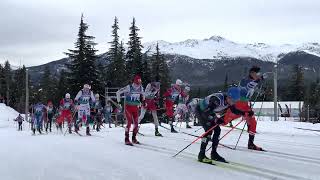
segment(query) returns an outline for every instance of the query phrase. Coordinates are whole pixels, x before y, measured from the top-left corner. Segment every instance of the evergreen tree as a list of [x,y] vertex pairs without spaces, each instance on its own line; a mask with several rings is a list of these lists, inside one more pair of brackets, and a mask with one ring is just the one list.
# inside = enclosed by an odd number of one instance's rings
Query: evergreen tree
[[149,61],[148,58],[147,54],[144,54],[143,57],[142,70],[143,68],[142,74],[143,82],[143,86],[148,86],[146,85],[152,81],[151,72],[151,67],[148,62]]
[[[126,55],[127,61],[127,73],[132,77],[137,74],[142,75],[143,75],[142,57],[142,53],[141,51],[143,46],[141,44],[141,37],[138,36],[138,34],[139,28],[136,26],[135,19],[134,17],[130,28],[129,40],[127,44],[128,44],[128,51]],[[143,79],[145,77],[142,77],[142,81]]]
[[67,88],[68,86],[67,74],[63,69],[60,73],[60,75],[57,85],[57,96],[56,96],[58,101],[59,101],[63,98],[64,98],[66,93],[70,93],[69,90],[71,89]]
[[98,77],[98,73],[95,64],[96,59],[97,59],[95,47],[93,47],[97,44],[93,41],[95,37],[86,35],[86,31],[88,30],[88,25],[84,22],[82,14],[80,24],[77,41],[75,43],[75,49],[70,51],[66,53],[72,61],[68,66],[69,72],[68,82],[70,86],[70,94],[75,94],[81,89],[83,84],[88,83],[94,88],[99,87],[99,82],[97,81]]
[[304,92],[303,71],[302,67],[298,65],[294,65],[292,69],[291,81],[288,88],[288,94],[287,96],[288,100],[295,101],[303,101],[304,99]]
[[226,73],[225,78],[223,89],[224,92],[227,92],[229,86],[228,81],[228,73]]
[[161,83],[161,93],[163,93],[166,89],[170,87],[171,81],[169,73],[169,69],[164,57],[160,52],[160,50],[157,42],[156,48],[156,52],[153,54],[152,59],[152,72],[153,78]]
[[4,86],[5,88],[5,81],[4,68],[1,63],[0,66],[0,98],[4,98],[5,90]]
[[12,82],[12,73],[11,66],[9,62],[10,61],[6,61],[4,67],[4,77],[5,85],[6,103],[8,106],[12,106],[11,101],[11,94],[10,94]]
[[46,104],[49,101],[47,100],[51,100],[52,102],[53,96],[54,92],[55,94],[53,80],[49,67],[50,66],[45,66],[44,73],[41,79],[40,83],[41,93],[40,98],[41,102]]
[[116,87],[121,87],[126,83],[126,69],[125,64],[124,53],[123,42],[119,43],[119,37],[118,32],[119,28],[117,16],[116,18],[115,16],[114,23],[112,26],[112,35],[113,39],[110,43],[111,45],[109,50],[108,55],[110,62],[107,68],[108,69],[107,74],[108,80],[113,83],[111,83],[111,86]]
[[14,72],[12,90],[12,99],[14,106],[15,109],[19,112],[24,112],[25,108],[25,90],[26,86],[25,82],[26,78],[26,69],[24,65],[22,68],[19,68]]

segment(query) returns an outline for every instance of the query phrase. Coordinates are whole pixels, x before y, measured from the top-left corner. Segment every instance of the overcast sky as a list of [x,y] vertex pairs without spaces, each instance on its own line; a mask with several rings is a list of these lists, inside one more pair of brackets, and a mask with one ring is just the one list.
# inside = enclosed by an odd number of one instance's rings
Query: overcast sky
[[236,42],[245,43],[263,42],[273,44],[313,42],[320,42],[320,0],[314,0],[0,0],[0,63],[7,59],[14,65],[24,64],[28,66],[41,64],[65,57],[64,53],[68,48],[72,48],[76,39],[81,13],[84,12],[85,20],[90,26],[88,34],[95,36],[99,53],[105,52],[109,47],[107,42],[111,41],[111,26],[115,15],[119,18],[121,40],[127,41],[131,20],[135,16],[143,42],[158,40],[173,42],[182,41],[188,39],[203,39],[215,35],[219,35]]

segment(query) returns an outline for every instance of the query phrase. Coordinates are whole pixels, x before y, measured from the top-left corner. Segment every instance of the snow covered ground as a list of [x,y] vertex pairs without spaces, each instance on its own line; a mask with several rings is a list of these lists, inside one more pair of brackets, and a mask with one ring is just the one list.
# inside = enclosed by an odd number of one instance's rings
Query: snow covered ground
[[[301,128],[319,130],[320,125],[287,121],[272,122],[267,120],[258,122],[258,132],[255,142],[269,152],[258,152],[250,151],[245,148],[248,137],[247,132],[243,133],[237,150],[233,150],[220,146],[218,152],[230,162],[230,164],[218,164],[214,166],[203,164],[197,162],[197,154],[199,150],[199,141],[175,158],[172,157],[176,152],[186,146],[195,138],[185,134],[172,134],[163,128],[158,129],[165,137],[154,137],[154,128],[152,124],[143,124],[139,131],[145,135],[137,137],[143,144],[132,147],[124,146],[124,128],[103,128],[101,132],[92,132],[92,137],[81,137],[75,134],[64,136],[55,130],[50,134],[46,135],[32,136],[27,123],[24,124],[23,132],[18,132],[12,119],[17,115],[15,111],[0,104],[0,180],[7,180],[101,180],[120,180],[124,179],[139,180],[156,180],[169,179],[176,180],[183,179],[187,180],[204,179],[236,179],[240,180],[271,179],[319,179],[320,175],[320,132],[297,129]],[[234,146],[241,131],[236,129],[220,142],[225,145]],[[199,127],[186,130],[182,124],[180,131],[201,135],[202,130],[195,132]],[[231,128],[223,127],[222,134],[226,133]],[[244,126],[240,123],[239,128]]]

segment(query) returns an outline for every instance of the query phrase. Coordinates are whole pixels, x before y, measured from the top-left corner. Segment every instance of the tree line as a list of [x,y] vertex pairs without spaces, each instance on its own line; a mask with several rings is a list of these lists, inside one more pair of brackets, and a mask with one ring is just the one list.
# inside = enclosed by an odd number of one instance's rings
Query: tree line
[[[103,94],[106,86],[111,87],[122,87],[130,83],[134,75],[140,75],[145,86],[152,81],[160,81],[162,90],[168,88],[171,84],[171,80],[167,63],[157,44],[155,48],[155,52],[150,56],[146,53],[141,52],[143,47],[141,41],[142,37],[139,34],[139,30],[134,17],[129,30],[129,38],[127,44],[127,51],[125,48],[124,42],[120,41],[119,30],[119,21],[117,17],[114,18],[111,34],[112,39],[109,43],[110,47],[104,55],[108,58],[103,58],[107,62],[98,62],[98,58],[94,36],[88,35],[87,31],[90,26],[85,22],[84,15],[81,16],[77,38],[73,49],[68,49],[65,53],[69,58],[66,68],[58,72],[54,72],[50,70],[49,66],[45,67],[40,80],[38,84],[31,82],[30,91],[30,102],[35,104],[38,100],[43,103],[50,101],[57,105],[59,101],[66,93],[70,93],[74,97],[79,90],[82,89],[83,84],[88,83],[96,93]],[[1,69],[0,75],[1,81],[0,90],[1,96],[7,99],[8,104],[22,112],[23,110],[23,102],[25,98],[25,79],[26,69],[23,65],[23,67],[13,71],[8,60]],[[16,106],[21,100],[21,109]]]

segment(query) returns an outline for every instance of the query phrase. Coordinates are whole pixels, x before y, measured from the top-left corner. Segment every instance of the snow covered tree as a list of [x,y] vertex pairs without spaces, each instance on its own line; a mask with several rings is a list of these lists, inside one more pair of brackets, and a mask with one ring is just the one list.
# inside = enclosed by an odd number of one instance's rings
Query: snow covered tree
[[110,62],[107,68],[107,74],[108,80],[113,83],[111,83],[111,86],[117,87],[121,87],[127,83],[126,81],[127,77],[126,69],[125,64],[124,50],[123,43],[119,43],[119,37],[118,32],[119,28],[117,16],[116,18],[115,16],[114,23],[112,26],[112,35],[113,39],[110,43],[111,45],[109,50],[108,55]]
[[70,94],[74,95],[82,88],[83,84],[87,83],[91,85],[93,89],[99,86],[97,81],[98,77],[98,73],[95,64],[97,58],[96,54],[97,50],[95,48],[96,43],[93,41],[95,37],[91,36],[85,34],[88,29],[88,25],[84,21],[83,15],[82,14],[80,24],[77,41],[75,43],[75,49],[70,51],[64,54],[68,55],[71,60],[70,64],[68,64],[69,71],[68,82],[70,89]]
[[160,52],[160,50],[158,44],[158,42],[156,46],[156,51],[152,56],[152,72],[153,78],[161,83],[161,93],[162,93],[167,90],[166,89],[170,87],[171,83],[170,75],[169,73],[169,69],[164,57]]
[[[129,40],[127,44],[128,44],[128,51],[126,55],[127,61],[127,71],[128,75],[132,77],[136,74],[142,75],[143,74],[142,57],[142,52],[141,52],[143,47],[141,44],[141,37],[138,36],[138,33],[139,29],[136,25],[135,19],[134,17],[130,28]],[[143,76],[142,79],[143,81]]]

